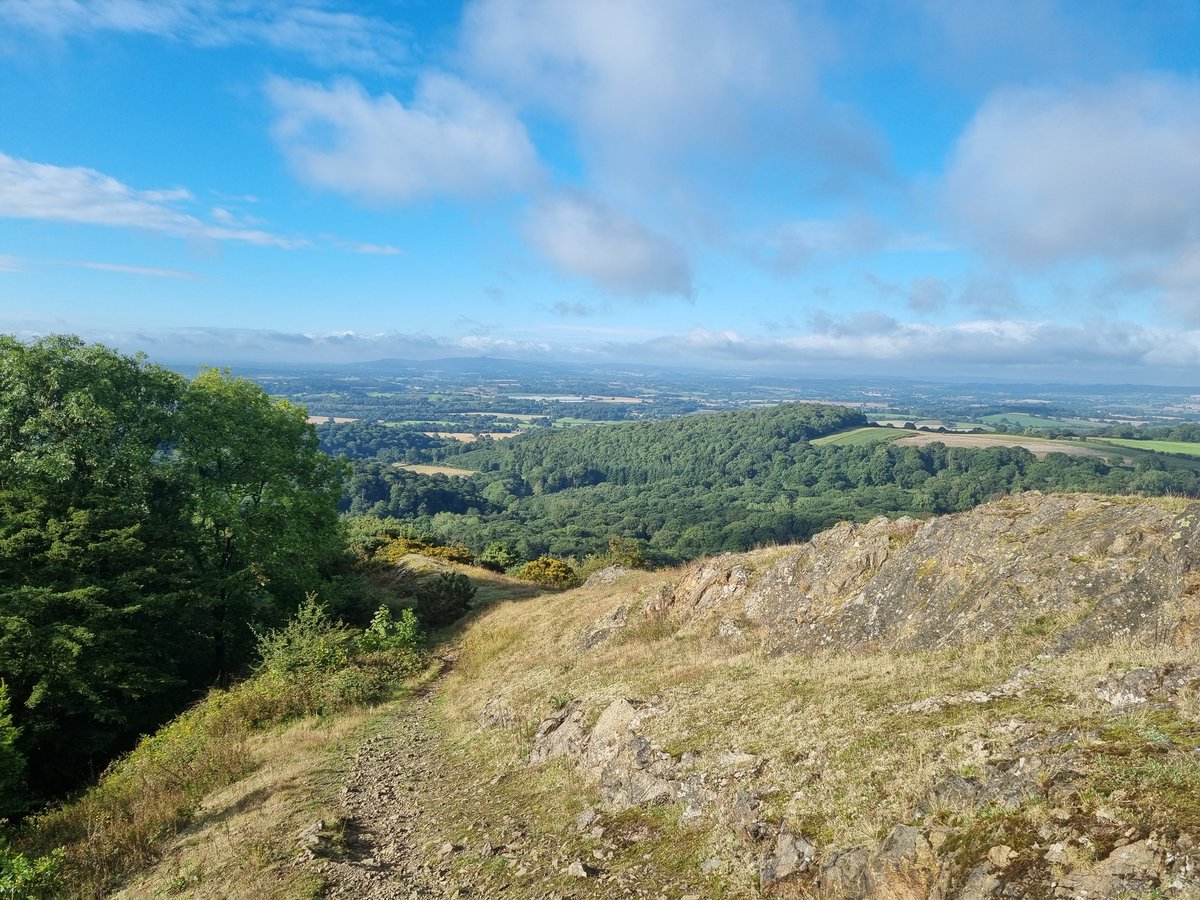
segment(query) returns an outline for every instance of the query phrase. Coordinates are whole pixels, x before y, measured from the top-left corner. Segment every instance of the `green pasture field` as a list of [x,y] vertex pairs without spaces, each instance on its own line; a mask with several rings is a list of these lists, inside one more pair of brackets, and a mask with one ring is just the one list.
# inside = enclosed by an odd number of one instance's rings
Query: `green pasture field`
[[1084,430],[1095,430],[1101,426],[1096,423],[1080,419],[1066,418],[1053,418],[1022,413],[1011,412],[990,414],[982,417],[984,422],[991,425],[1006,424],[1022,428],[1068,427]]
[[812,445],[861,446],[890,441],[906,436],[913,435],[913,431],[900,428],[874,427],[868,426],[824,436],[814,439]]
[[1161,453],[1177,454],[1195,457],[1200,457],[1200,443],[1185,442],[1181,441],[1124,439],[1112,438],[1097,438],[1096,442],[1116,445],[1125,448],[1154,451]]

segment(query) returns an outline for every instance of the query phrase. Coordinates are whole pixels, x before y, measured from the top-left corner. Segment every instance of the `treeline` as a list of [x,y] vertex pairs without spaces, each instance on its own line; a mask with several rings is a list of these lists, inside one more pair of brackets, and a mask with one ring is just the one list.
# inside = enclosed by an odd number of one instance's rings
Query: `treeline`
[[471,478],[427,476],[358,464],[343,506],[351,511],[408,520],[443,540],[463,542],[475,552],[499,542],[525,560],[547,555],[580,558],[601,552],[614,535],[641,541],[649,559],[662,564],[717,552],[743,550],[761,543],[801,540],[842,520],[862,520],[877,515],[930,515],[965,510],[998,495],[1024,490],[1200,495],[1196,462],[1143,457],[1132,467],[1121,462],[1116,449],[1112,458],[1052,453],[1040,459],[1022,447],[962,448],[942,445],[902,446],[887,442],[863,446],[813,445],[812,438],[862,424],[861,415],[843,408],[811,405],[784,405],[762,410],[697,416],[677,420],[528,434],[457,456],[454,463],[482,470]]
[[315,426],[320,448],[330,456],[343,456],[349,459],[376,459],[387,462],[420,462],[430,458],[429,451],[444,445],[446,440],[429,437],[421,430],[397,426],[389,426],[370,421],[320,423]]
[[1096,436],[1111,437],[1123,439],[1162,440],[1195,443],[1200,443],[1200,423],[1187,422],[1171,426],[1136,426],[1127,424],[1108,427],[1095,433]]
[[0,685],[0,748],[11,752],[0,774],[0,816],[19,813],[29,802],[72,788],[185,706],[209,686],[243,670],[255,653],[255,630],[283,623],[312,590],[336,598],[334,575],[344,567],[345,542],[337,512],[345,465],[320,452],[303,408],[268,398],[253,382],[208,369],[190,381],[159,366],[72,338],[54,337],[27,344],[0,336]]

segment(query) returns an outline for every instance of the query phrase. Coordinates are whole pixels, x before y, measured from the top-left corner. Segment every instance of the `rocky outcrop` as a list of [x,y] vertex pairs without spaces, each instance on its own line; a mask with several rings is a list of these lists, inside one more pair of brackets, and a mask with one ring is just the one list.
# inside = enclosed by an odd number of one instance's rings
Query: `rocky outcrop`
[[903,650],[938,649],[967,641],[992,639],[1014,628],[1040,628],[1055,633],[1064,648],[1138,636],[1185,645],[1200,637],[1200,504],[1190,503],[1182,511],[1149,499],[1028,493],[987,504],[965,513],[918,522],[909,518],[840,524],[756,570],[751,557],[728,555],[703,561],[644,603],[642,614],[652,618],[668,616],[697,626],[716,618],[731,635],[757,625],[760,645],[771,654],[882,647]]
[[[617,605],[565,641],[603,666],[603,647],[638,640],[640,622],[667,623],[683,645],[744,660],[756,655],[941,651],[1019,634],[1011,645],[1029,651],[990,686],[972,688],[868,707],[871,716],[953,736],[958,722],[989,716],[986,725],[908,786],[908,799],[856,847],[824,843],[820,811],[803,805],[807,786],[828,768],[846,764],[837,745],[805,736],[800,767],[793,747],[752,753],[720,743],[674,754],[650,736],[671,734],[673,691],[649,700],[599,695],[575,698],[539,724],[528,757],[530,766],[563,759],[598,798],[579,827],[597,833],[634,806],[670,807],[681,829],[708,829],[714,848],[699,873],[745,873],[765,897],[867,898],[1116,898],[1146,896],[1200,899],[1200,735],[1194,723],[1200,700],[1200,663],[1191,664],[1188,648],[1200,637],[1200,503],[1029,493],[923,523],[910,518],[841,524],[801,546],[716,557],[693,564],[668,585],[614,594]],[[1160,651],[1171,662],[1122,667],[1111,644],[1182,648]],[[1111,669],[1075,685],[1072,673],[1085,670],[1094,646],[1107,645]],[[480,717],[484,727],[506,727],[506,710],[497,699]],[[781,703],[779,716],[812,707]]]

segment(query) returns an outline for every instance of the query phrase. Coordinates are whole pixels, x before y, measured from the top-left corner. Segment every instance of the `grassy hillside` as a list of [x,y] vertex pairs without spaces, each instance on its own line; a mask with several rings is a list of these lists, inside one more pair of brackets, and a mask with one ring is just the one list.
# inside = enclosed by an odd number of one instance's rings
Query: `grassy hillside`
[[[965,896],[972,877],[1016,897],[1050,897],[1056,884],[1078,895],[1188,897],[1200,888],[1200,860],[1185,836],[1199,829],[1200,669],[1196,659],[1199,517],[1184,501],[1021,496],[951,520],[839,528],[809,548],[778,547],[657,572],[605,571],[576,591],[496,601],[467,623],[443,652],[449,667],[427,698],[302,723],[255,744],[256,774],[202,800],[195,827],[165,848],[165,862],[138,880],[125,896],[309,897],[321,888],[336,896],[537,896],[590,897]],[[964,603],[996,606],[999,631],[975,607],[971,623],[928,649],[905,649],[904,610],[898,610],[897,637],[864,642],[849,632],[817,653],[775,652],[769,606],[794,623],[790,605],[824,597],[811,615],[871,618],[860,599],[891,577],[894,592],[928,591],[929,603],[954,603],[955,582],[941,567],[978,571],[985,562],[1009,574],[962,584]],[[1113,631],[1100,606],[1063,597],[1054,578],[1072,584],[1108,584],[1117,599],[1127,578],[1162,604],[1133,631]],[[932,542],[944,542],[946,558],[906,575],[907,557],[927,555]],[[247,870],[256,864],[277,874],[263,879]],[[293,739],[301,743],[294,756],[279,749]]]

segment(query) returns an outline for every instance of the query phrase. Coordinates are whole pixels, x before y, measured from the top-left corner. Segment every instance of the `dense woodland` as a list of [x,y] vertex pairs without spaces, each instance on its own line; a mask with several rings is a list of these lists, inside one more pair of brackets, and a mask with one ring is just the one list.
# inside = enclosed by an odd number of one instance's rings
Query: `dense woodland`
[[580,557],[601,551],[612,535],[644,541],[648,557],[662,564],[716,552],[743,550],[761,543],[800,540],[842,520],[863,520],[875,515],[933,515],[967,509],[997,495],[1023,490],[1086,490],[1119,493],[1200,493],[1197,462],[1164,457],[1123,464],[1115,450],[1112,459],[1052,453],[1041,459],[1022,447],[962,448],[941,445],[903,446],[887,443],[857,446],[814,445],[811,439],[865,423],[860,413],[829,405],[785,404],[766,409],[581,429],[533,432],[466,451],[446,461],[479,472],[469,478],[419,475],[375,462],[356,463],[342,506],[348,512],[409,520],[445,541],[460,541],[477,551],[498,541],[528,560],[545,554]]
[[210,369],[189,380],[149,362],[59,336],[27,344],[0,336],[0,685],[0,816],[18,814],[33,801],[68,790],[213,685],[246,669],[255,648],[255,631],[285,621],[311,590],[336,597],[335,573],[344,565],[344,540],[337,512],[345,464],[320,452],[303,408],[269,398],[256,384]]

